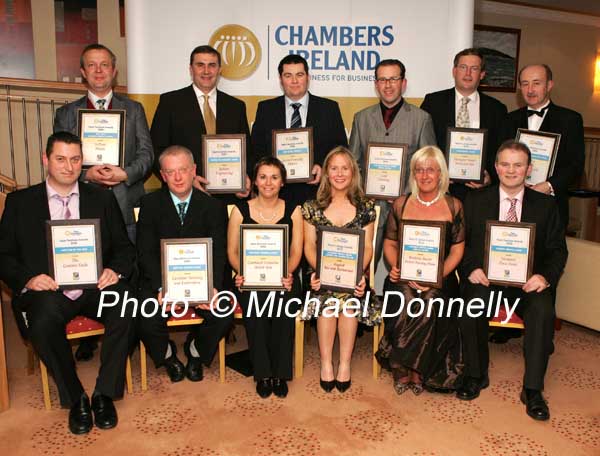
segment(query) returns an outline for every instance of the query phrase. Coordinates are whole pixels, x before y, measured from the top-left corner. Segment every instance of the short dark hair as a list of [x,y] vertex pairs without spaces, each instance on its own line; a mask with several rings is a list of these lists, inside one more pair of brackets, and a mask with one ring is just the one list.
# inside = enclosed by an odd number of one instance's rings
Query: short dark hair
[[524,153],[527,155],[528,163],[529,165],[531,162],[531,152],[528,146],[521,142],[517,141],[513,139],[510,139],[503,142],[500,146],[497,152],[495,161],[497,162],[499,154],[505,150],[510,149],[519,151]]
[[252,175],[252,190],[253,194],[258,195],[258,190],[255,184],[256,180],[258,176],[258,171],[261,166],[273,166],[279,168],[280,173],[283,185],[286,183],[287,175],[286,169],[282,162],[277,158],[273,156],[269,155],[270,156],[265,156],[258,160],[254,167]]
[[84,69],[84,56],[88,51],[95,50],[103,50],[109,53],[111,60],[111,62],[114,69],[116,66],[116,55],[107,47],[101,44],[97,43],[93,43],[85,47],[82,52],[80,56],[80,67]]
[[379,62],[378,62],[375,68],[375,77],[377,80],[377,75],[378,69],[382,66],[398,66],[400,69],[400,76],[403,80],[405,77],[406,70],[405,66],[400,60],[396,59],[386,59]]
[[519,85],[521,80],[521,75],[524,70],[533,66],[539,66],[543,67],[546,73],[547,82],[548,81],[552,81],[553,77],[552,71],[548,64],[529,64],[525,66],[519,71],[518,75],[518,79]]
[[485,63],[486,65],[484,54],[482,53],[480,48],[466,48],[455,55],[453,62],[453,66],[457,68],[460,58],[464,56],[476,56],[480,58],[481,64],[481,71],[485,71]]
[[66,131],[60,131],[54,133],[48,137],[46,148],[46,155],[48,159],[53,151],[54,144],[58,142],[69,144],[78,144],[81,150],[82,143],[81,140],[78,136]]
[[287,64],[303,64],[305,72],[308,74],[309,72],[308,64],[305,58],[300,55],[296,54],[290,54],[286,56],[279,62],[278,69],[279,76],[281,76],[283,72],[283,66]]
[[200,45],[193,49],[190,55],[190,65],[194,64],[193,63],[194,57],[197,54],[211,54],[217,56],[218,64],[220,67],[221,65],[221,56],[219,52],[215,49],[212,47],[208,45]]

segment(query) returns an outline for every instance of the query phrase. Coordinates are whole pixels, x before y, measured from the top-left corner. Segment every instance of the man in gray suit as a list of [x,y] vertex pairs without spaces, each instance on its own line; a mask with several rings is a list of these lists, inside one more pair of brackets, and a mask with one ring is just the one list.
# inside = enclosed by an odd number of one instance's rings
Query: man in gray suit
[[111,50],[100,44],[91,44],[84,49],[80,58],[80,71],[88,86],[88,92],[85,96],[58,109],[54,121],[54,132],[67,131],[78,135],[78,109],[105,109],[126,110],[125,129],[125,141],[124,168],[108,164],[92,166],[86,171],[82,172],[81,179],[112,189],[123,215],[130,240],[135,243],[135,224],[133,207],[137,206],[140,198],[144,193],[144,181],[150,172],[153,161],[153,148],[144,109],[141,104],[113,92],[113,84],[117,74],[116,57]]
[[[402,96],[406,89],[405,68],[403,63],[395,59],[387,59],[379,62],[375,69],[375,89],[380,100],[378,104],[366,108],[355,114],[350,139],[350,148],[360,167],[363,172],[368,144],[373,142],[384,143],[397,143],[408,144],[408,162],[417,149],[429,145],[435,145],[436,141],[432,121],[429,114],[404,100]],[[383,243],[383,232],[392,201],[378,201],[381,208],[375,253],[376,266],[381,256]],[[405,180],[405,188],[408,180],[408,174]]]

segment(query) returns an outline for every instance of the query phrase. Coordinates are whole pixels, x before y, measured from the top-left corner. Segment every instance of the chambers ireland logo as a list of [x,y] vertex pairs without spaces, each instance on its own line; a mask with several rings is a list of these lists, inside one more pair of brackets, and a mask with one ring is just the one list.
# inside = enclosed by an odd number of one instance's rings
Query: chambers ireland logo
[[210,45],[220,52],[222,60],[222,64],[221,73],[224,78],[232,80],[238,80],[246,78],[252,74],[257,68],[261,59],[261,48],[258,40],[252,31],[240,25],[234,24],[229,24],[221,27],[214,32],[209,41]]

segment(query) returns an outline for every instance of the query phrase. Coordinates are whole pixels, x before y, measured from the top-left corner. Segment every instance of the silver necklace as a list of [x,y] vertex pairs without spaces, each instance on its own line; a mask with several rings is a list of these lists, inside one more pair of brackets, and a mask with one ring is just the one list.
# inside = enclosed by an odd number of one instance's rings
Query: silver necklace
[[418,202],[427,207],[429,207],[436,203],[440,198],[441,197],[441,193],[438,193],[438,194],[433,200],[429,201],[425,201],[420,198],[419,193],[417,193],[416,197],[418,201]]
[[265,217],[262,212],[263,211],[259,210],[259,216],[265,221],[269,222],[273,221],[277,214],[277,213],[276,209],[270,218]]

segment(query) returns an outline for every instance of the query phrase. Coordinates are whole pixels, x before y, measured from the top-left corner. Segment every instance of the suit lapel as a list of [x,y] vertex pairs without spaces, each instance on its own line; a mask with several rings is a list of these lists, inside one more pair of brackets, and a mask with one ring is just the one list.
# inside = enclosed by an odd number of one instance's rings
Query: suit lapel
[[[384,131],[386,130],[381,111],[380,105],[378,102],[369,113],[369,124],[376,127],[376,131]],[[396,115],[396,119],[399,116],[400,112]],[[389,127],[391,128],[394,123]]]
[[[169,226],[175,226],[179,228],[181,226],[181,222],[179,216],[178,210],[174,203],[169,192],[168,187],[164,186],[161,190],[162,194],[162,204],[164,208],[164,214],[167,218]],[[184,220],[188,218],[188,214],[187,211]],[[189,207],[188,210],[189,213]]]
[[[219,115],[221,113],[223,114],[229,112],[229,109],[227,109],[227,101],[222,91],[217,90],[217,102],[216,125],[216,132],[218,133],[221,131],[226,130],[222,127],[227,123],[227,116]],[[202,123],[204,124],[203,118]]]
[[92,214],[93,209],[92,205],[88,203],[89,199],[89,190],[84,184],[83,186],[80,182],[79,187],[79,211],[80,219],[95,218],[93,212]]
[[556,110],[552,108],[554,107],[552,102],[548,105],[548,109],[541,125],[540,126],[539,131],[544,131],[551,132],[556,131]]
[[[191,124],[194,128],[200,125],[201,134],[206,134],[206,129],[202,114],[197,97],[192,85],[190,85],[187,90],[188,94],[186,98],[187,107],[182,107],[182,112],[188,112],[191,114],[190,119]],[[218,132],[219,123],[218,120],[216,122],[217,134]],[[219,101],[219,97],[217,97],[217,104]],[[217,106],[217,112],[219,111],[218,104]]]
[[535,223],[534,210],[533,205],[529,201],[530,190],[526,187],[525,189],[521,211],[521,217],[520,221],[522,222]]
[[39,184],[39,196],[34,199],[35,203],[33,203],[38,205],[38,209],[30,211],[33,214],[41,214],[44,220],[50,220],[50,214],[48,202],[48,197],[46,187],[46,183],[45,181]]
[[488,110],[489,104],[489,100],[487,96],[479,92],[480,102],[480,107],[479,111],[480,119],[480,128],[485,128],[489,129],[492,125],[492,121],[489,117],[491,113],[489,109]]
[[455,127],[456,116],[455,113],[456,96],[455,89],[451,89],[448,97],[447,104],[447,125],[451,127]]

